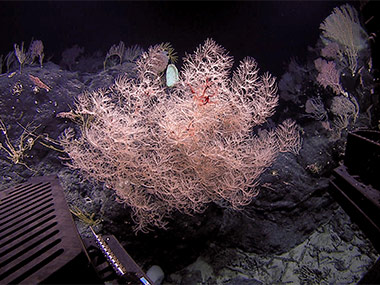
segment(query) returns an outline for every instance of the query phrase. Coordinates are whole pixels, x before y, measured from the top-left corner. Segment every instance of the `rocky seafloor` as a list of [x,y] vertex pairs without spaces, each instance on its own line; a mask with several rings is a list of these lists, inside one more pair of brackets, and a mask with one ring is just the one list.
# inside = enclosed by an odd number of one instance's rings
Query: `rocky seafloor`
[[329,221],[319,227],[304,241],[287,252],[280,254],[267,255],[251,253],[235,248],[220,248],[212,246],[193,263],[182,270],[167,277],[165,284],[356,284],[375,262],[380,255],[374,248],[371,243],[356,224],[352,223],[348,215],[338,206]]

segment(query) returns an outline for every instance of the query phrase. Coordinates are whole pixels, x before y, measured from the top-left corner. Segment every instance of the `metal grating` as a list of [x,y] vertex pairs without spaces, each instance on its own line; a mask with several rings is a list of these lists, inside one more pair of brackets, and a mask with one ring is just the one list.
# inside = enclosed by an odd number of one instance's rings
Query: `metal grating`
[[371,241],[374,247],[379,251],[380,249],[380,217],[379,213],[380,209],[380,192],[376,189],[359,181],[361,177],[354,177],[349,174],[346,165],[342,165],[334,169],[333,174],[330,178],[330,183],[329,192],[334,198],[350,216],[355,223],[359,226]]
[[84,251],[66,203],[62,189],[56,176],[33,178],[27,182],[8,189],[0,190],[0,284],[19,283],[41,283],[77,257]]

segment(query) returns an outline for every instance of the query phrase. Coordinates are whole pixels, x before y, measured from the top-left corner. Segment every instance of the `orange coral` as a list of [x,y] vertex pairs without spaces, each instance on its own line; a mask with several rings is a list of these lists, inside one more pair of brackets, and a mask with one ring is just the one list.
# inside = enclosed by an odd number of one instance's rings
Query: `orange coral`
[[44,89],[48,92],[52,89],[44,83],[37,77],[34,76],[30,74],[29,77],[34,84],[39,88]]

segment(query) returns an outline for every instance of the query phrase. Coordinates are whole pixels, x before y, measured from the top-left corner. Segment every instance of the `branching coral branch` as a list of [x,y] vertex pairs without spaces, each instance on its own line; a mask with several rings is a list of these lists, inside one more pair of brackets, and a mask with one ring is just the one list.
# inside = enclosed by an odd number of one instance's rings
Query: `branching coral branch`
[[231,79],[229,75],[232,59],[223,48],[211,40],[207,40],[194,53],[185,57],[180,79],[168,94],[159,77],[162,64],[162,45],[152,47],[137,60],[137,79],[119,78],[110,89],[81,94],[73,111],[62,115],[72,119],[79,124],[79,134],[75,134],[74,130],[66,130],[60,141],[70,158],[69,166],[79,169],[90,177],[105,183],[107,187],[115,190],[120,201],[129,205],[133,211],[133,217],[137,225],[136,230],[146,231],[154,227],[164,228],[173,211],[189,214],[202,212],[211,201],[237,210],[250,203],[258,193],[258,178],[273,162],[279,152],[284,151],[298,152],[300,145],[299,133],[293,121],[285,121],[278,130],[261,131],[258,135],[252,135],[252,127],[262,123],[273,114],[278,101],[275,79],[267,73],[260,75],[255,61],[251,58],[245,58]]
[[24,161],[27,155],[27,152],[31,150],[39,136],[34,135],[33,132],[39,127],[32,127],[29,125],[25,128],[22,133],[18,139],[16,143],[12,143],[8,135],[8,131],[5,125],[0,118],[0,130],[4,139],[2,144],[0,141],[0,150],[6,153],[6,158],[14,164],[18,165],[16,164],[22,165],[29,169],[29,170],[33,171]]
[[340,72],[336,67],[335,63],[332,61],[327,61],[320,58],[317,58],[314,62],[316,68],[319,72],[319,73],[316,78],[317,82],[325,88],[327,88],[327,86],[331,87],[335,94],[339,95],[341,94],[347,97],[348,93],[344,90],[340,82]]
[[353,76],[356,74],[358,68],[358,64],[357,60],[359,51],[366,47],[368,36],[367,34],[360,24],[357,12],[353,7],[347,4],[334,8],[334,10],[325,20],[320,26],[323,37],[331,42],[339,44],[338,52],[341,60],[343,62],[348,66]]

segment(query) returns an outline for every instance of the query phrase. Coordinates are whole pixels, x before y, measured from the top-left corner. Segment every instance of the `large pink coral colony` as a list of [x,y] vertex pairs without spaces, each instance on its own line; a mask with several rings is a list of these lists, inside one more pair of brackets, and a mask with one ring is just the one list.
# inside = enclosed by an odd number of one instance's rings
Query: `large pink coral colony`
[[136,230],[146,231],[153,226],[165,227],[168,218],[174,210],[189,214],[203,211],[209,202],[237,209],[248,204],[258,194],[257,179],[274,160],[279,152],[291,151],[297,153],[300,147],[299,133],[294,122],[288,119],[275,130],[263,130],[254,136],[251,129],[273,115],[278,102],[275,80],[268,72],[259,77],[257,64],[253,58],[245,58],[230,78],[229,74],[233,61],[224,49],[209,38],[191,55],[186,56],[179,80],[173,88],[169,89],[163,85],[157,67],[162,56],[162,46],[151,47],[137,62],[137,78],[120,77],[111,88],[80,95],[72,112],[66,114],[80,125],[81,135],[75,139],[74,131],[69,129],[62,135],[61,142],[71,159],[70,166],[79,169],[87,175],[115,190],[120,200],[132,207]]

